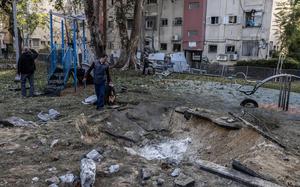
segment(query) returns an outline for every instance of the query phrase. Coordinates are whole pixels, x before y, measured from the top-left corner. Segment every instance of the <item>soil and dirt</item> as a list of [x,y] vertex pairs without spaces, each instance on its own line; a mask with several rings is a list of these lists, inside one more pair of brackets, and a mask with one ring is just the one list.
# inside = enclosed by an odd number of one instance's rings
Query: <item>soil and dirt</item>
[[[259,124],[268,129],[268,133],[282,143],[286,149],[270,141],[253,129],[246,127],[239,129],[228,129],[194,116],[189,120],[185,119],[184,115],[175,111],[176,107],[202,108],[224,114],[231,112],[239,115],[242,109],[238,104],[246,97],[235,90],[236,85],[198,80],[175,79],[171,76],[162,79],[154,76],[144,77],[135,72],[112,72],[114,82],[118,95],[117,100],[120,107],[113,109],[108,107],[101,111],[96,111],[94,105],[84,105],[80,102],[86,97],[93,94],[93,86],[89,85],[85,91],[81,86],[74,93],[74,88],[70,87],[65,90],[60,97],[50,97],[40,96],[32,98],[21,98],[19,93],[9,89],[13,83],[14,75],[12,71],[1,71],[0,116],[1,120],[14,116],[37,123],[38,127],[30,128],[4,127],[0,128],[0,186],[48,186],[45,180],[55,176],[59,177],[68,173],[80,176],[80,160],[93,149],[100,150],[103,157],[97,165],[95,186],[158,186],[161,182],[163,186],[174,186],[184,175],[194,180],[194,186],[244,186],[238,183],[201,170],[195,166],[195,161],[199,159],[210,161],[223,166],[230,167],[234,159],[263,176],[266,179],[283,186],[300,186],[300,94],[293,93],[291,99],[291,112],[279,112],[276,107],[279,91],[268,89],[260,89],[257,95],[251,97],[259,102],[260,108],[246,110],[259,119]],[[37,116],[40,112],[47,112],[50,108],[60,112],[60,118],[46,122],[40,121]],[[43,73],[37,75],[40,92],[46,78]],[[180,168],[182,175],[178,178],[170,175],[176,168]],[[113,165],[119,165],[119,171],[111,173],[106,170]],[[142,176],[146,169],[151,176],[144,180]]]

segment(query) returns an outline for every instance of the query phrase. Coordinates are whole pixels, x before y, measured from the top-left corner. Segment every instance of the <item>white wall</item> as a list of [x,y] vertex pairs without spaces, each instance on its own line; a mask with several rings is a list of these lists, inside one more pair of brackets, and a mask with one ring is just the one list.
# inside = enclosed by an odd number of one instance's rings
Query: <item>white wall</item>
[[[259,50],[258,56],[242,56],[242,40],[256,40],[261,41],[263,38],[268,44],[271,36],[272,24],[272,19],[274,7],[273,6],[274,3],[273,0],[230,0],[208,0],[207,5],[206,39],[204,52],[204,56],[207,56],[211,61],[215,61],[218,54],[225,54],[225,49],[227,45],[235,45],[235,49],[238,55],[240,60],[256,59],[261,58],[266,58],[269,51],[267,47],[265,49],[261,48]],[[263,13],[262,26],[260,27],[245,28],[245,12],[253,10],[262,11]],[[226,24],[224,18],[231,15],[237,16],[237,20],[238,20],[236,24]],[[220,24],[216,25],[211,25],[208,19],[212,16],[220,16]],[[208,53],[208,45],[217,45],[218,49],[217,53]]]

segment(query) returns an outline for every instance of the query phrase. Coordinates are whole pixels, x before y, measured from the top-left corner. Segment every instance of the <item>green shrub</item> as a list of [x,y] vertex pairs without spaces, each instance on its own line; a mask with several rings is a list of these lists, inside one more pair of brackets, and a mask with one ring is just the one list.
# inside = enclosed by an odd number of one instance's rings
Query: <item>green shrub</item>
[[[278,63],[278,59],[272,59],[268,60],[262,59],[261,60],[257,60],[243,61],[238,61],[236,65],[237,66],[252,66],[261,67],[276,68]],[[299,69],[300,67],[300,62],[290,57],[288,57],[285,61],[283,65],[283,69]]]

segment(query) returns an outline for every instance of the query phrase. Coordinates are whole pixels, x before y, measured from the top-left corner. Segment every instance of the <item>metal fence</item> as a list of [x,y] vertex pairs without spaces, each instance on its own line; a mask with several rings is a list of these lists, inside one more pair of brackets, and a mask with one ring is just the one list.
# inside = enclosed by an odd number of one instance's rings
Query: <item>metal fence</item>
[[[195,69],[191,68],[189,72],[189,73],[207,75],[221,77],[227,77],[234,76],[241,72],[245,74],[246,75],[248,79],[259,80],[261,80],[271,76],[275,75],[276,71],[276,68],[257,67],[251,66],[236,66],[230,65],[210,64],[204,64],[206,65],[201,65],[199,69]],[[300,68],[299,70],[295,69],[284,69],[283,68],[282,73],[292,74],[295,75],[300,76]]]

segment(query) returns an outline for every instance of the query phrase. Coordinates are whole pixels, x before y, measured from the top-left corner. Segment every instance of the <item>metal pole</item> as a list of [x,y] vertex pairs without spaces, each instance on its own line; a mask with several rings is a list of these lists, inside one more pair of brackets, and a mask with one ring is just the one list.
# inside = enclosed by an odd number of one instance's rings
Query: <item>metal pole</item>
[[86,44],[86,38],[85,25],[85,21],[83,21],[83,63],[87,63],[87,58],[86,51],[87,53]]
[[20,52],[19,49],[19,40],[18,31],[17,27],[18,29],[17,17],[16,19],[17,15],[17,0],[13,0],[13,14],[14,28],[15,42],[14,40],[15,44],[16,58],[16,64],[18,67],[18,62],[20,54],[18,53]]
[[50,67],[51,67],[50,71],[50,75],[51,77],[52,73],[54,73],[55,65],[55,54],[54,52],[55,48],[53,38],[53,17],[52,10],[50,10],[50,45],[51,49],[50,52],[51,50],[50,54],[51,52],[50,57]]
[[61,51],[62,49],[61,54],[62,52],[61,57],[61,61],[63,62],[61,62],[63,66],[64,70],[65,68],[65,64],[63,59],[64,53],[64,22],[65,21],[61,20],[61,32],[62,36],[61,41],[62,39],[61,44]]
[[76,21],[74,18],[73,23],[73,55],[74,71],[74,83],[75,93],[77,89],[77,44],[76,40],[77,36],[76,37],[77,28]]

